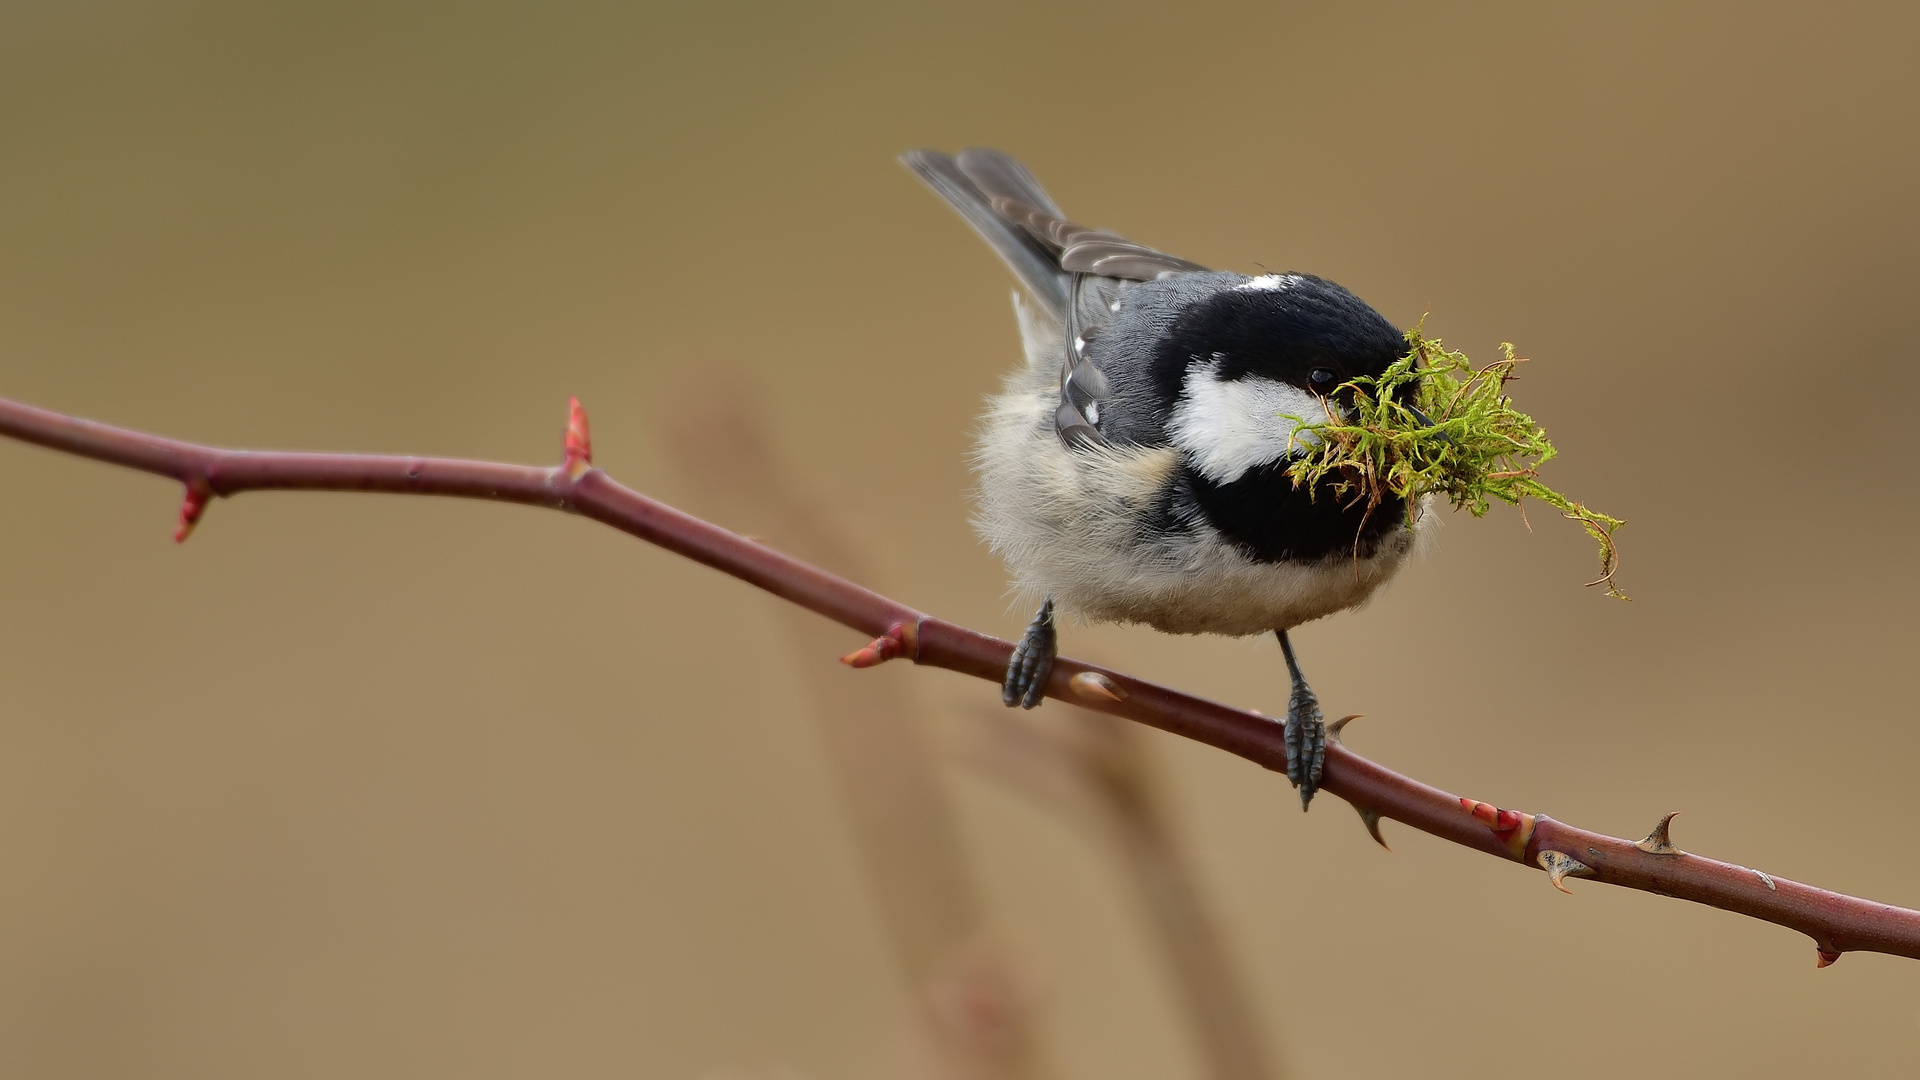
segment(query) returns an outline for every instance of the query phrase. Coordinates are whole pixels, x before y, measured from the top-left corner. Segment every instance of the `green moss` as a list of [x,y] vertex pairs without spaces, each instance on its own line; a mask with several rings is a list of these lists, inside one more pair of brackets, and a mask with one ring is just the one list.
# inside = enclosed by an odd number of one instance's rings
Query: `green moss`
[[1543,502],[1583,525],[1599,546],[1601,575],[1588,585],[1604,585],[1611,596],[1627,599],[1613,582],[1618,560],[1612,533],[1624,523],[1567,498],[1538,480],[1539,469],[1558,453],[1531,417],[1514,409],[1504,389],[1519,362],[1510,344],[1502,343],[1503,358],[1477,370],[1463,353],[1447,350],[1417,327],[1406,334],[1410,351],[1378,377],[1355,378],[1334,393],[1348,408],[1344,417],[1329,407],[1324,423],[1302,423],[1294,434],[1311,433],[1318,439],[1300,442],[1311,451],[1288,468],[1292,482],[1318,495],[1365,502],[1370,512],[1390,494],[1404,499],[1409,515],[1418,514],[1421,495],[1444,495],[1454,507],[1483,517],[1494,500],[1519,506],[1527,497]]

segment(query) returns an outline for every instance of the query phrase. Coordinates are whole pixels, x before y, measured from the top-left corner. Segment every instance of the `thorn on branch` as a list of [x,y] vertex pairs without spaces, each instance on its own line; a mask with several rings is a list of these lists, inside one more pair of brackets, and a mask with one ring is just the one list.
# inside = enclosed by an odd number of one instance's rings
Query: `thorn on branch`
[[186,485],[174,539],[177,544],[182,543],[190,536],[210,501],[212,493],[203,481],[190,481]]
[[[1341,736],[1344,728],[1352,721],[1364,718],[1364,714],[1352,714],[1342,717],[1329,724],[1327,730],[1327,736],[1329,741],[1336,745],[1344,746]],[[1375,838],[1379,839],[1376,831]]]
[[1816,945],[1816,970],[1830,966],[1838,960],[1843,954],[1838,950],[1831,951]]
[[1670,843],[1669,824],[1678,812],[1674,812],[1666,815],[1660,820],[1646,838],[1636,842],[1635,847],[1650,854],[1668,856],[1675,856],[1687,854]]
[[1382,815],[1376,810],[1355,804],[1354,807],[1371,837],[1384,849],[1391,853],[1392,849],[1383,838],[1379,825]]
[[1091,671],[1086,671],[1074,675],[1069,681],[1069,686],[1076,696],[1084,700],[1117,703],[1127,700],[1131,695],[1125,688],[1103,673]]
[[912,656],[917,653],[915,627],[902,623],[896,623],[889,627],[887,634],[877,638],[862,648],[840,658],[841,662],[856,669],[872,667],[904,655]]
[[1538,860],[1540,866],[1548,872],[1552,885],[1561,892],[1571,895],[1571,890],[1564,885],[1564,879],[1568,877],[1583,877],[1592,876],[1594,872],[1591,867],[1564,853],[1552,850],[1544,850],[1539,853]]
[[[1393,851],[1382,836],[1379,825],[1382,816],[1377,810],[1355,803],[1354,807],[1372,839],[1388,852]],[[1364,718],[1364,714],[1349,714],[1329,723],[1326,736],[1331,744],[1343,746],[1342,735],[1344,728],[1353,721]]]
[[587,416],[578,398],[569,397],[569,416],[563,444],[563,466],[569,479],[576,480],[592,468],[592,449]]
[[1526,848],[1532,837],[1535,826],[1535,816],[1521,812],[1499,808],[1490,804],[1460,797],[1460,804],[1469,814],[1489,828],[1503,843],[1515,860],[1524,861]]

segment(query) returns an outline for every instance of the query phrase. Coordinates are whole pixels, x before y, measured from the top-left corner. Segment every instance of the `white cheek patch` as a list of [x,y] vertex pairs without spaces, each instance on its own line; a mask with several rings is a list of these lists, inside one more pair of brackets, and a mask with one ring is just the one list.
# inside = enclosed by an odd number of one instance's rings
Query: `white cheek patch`
[[1188,370],[1180,399],[1174,407],[1167,427],[1171,441],[1188,455],[1197,471],[1217,483],[1231,483],[1255,467],[1282,460],[1293,450],[1319,444],[1312,432],[1295,432],[1301,424],[1326,423],[1327,411],[1319,398],[1295,386],[1255,376],[1234,380],[1219,379],[1219,359],[1193,364]]

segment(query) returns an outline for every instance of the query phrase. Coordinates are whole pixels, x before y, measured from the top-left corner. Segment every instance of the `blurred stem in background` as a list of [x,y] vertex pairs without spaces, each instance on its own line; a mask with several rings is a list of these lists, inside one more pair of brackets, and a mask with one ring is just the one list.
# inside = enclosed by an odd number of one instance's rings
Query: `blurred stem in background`
[[978,710],[970,759],[981,771],[1088,827],[1095,836],[1110,843],[1135,890],[1172,985],[1210,1077],[1220,1080],[1277,1080],[1282,1074],[1274,1065],[1242,983],[1231,962],[1227,939],[1212,915],[1201,886],[1181,845],[1149,751],[1148,734],[1128,721],[1076,708],[1048,723],[1044,714],[989,707]]
[[[862,851],[890,945],[916,993],[940,1072],[957,1080],[1041,1080],[1046,1074],[1037,1045],[1034,996],[1019,964],[995,935],[962,844],[936,753],[914,703],[896,680],[851,677],[838,664],[800,663],[857,842]],[[1139,897],[1211,1080],[1279,1080],[1222,936],[1180,845],[1152,769],[1144,734],[1125,721],[1078,709],[1058,717],[991,709],[970,733],[966,756],[976,768],[1110,841]],[[874,564],[857,541],[835,525],[830,506],[785,470],[763,434],[769,427],[745,379],[709,373],[697,384],[664,398],[685,407],[653,416],[672,464],[687,482],[688,504],[694,511],[774,541],[784,550],[875,588],[881,584]],[[778,604],[779,617],[800,657],[812,660],[844,650],[844,633],[800,607]]]
[[[809,689],[826,753],[836,774],[854,838],[861,849],[889,944],[915,994],[941,1075],[957,1080],[1041,1080],[1030,997],[1015,963],[992,934],[924,725],[899,679],[860,678],[837,663],[800,661],[795,668]],[[740,530],[772,539],[804,558],[870,582],[875,569],[853,541],[838,530],[816,496],[803,496],[764,439],[765,419],[743,380],[717,375],[666,398],[677,405],[652,417],[671,464],[686,481],[688,504]],[[845,632],[803,608],[779,602],[776,616],[800,658],[818,661],[845,652]]]

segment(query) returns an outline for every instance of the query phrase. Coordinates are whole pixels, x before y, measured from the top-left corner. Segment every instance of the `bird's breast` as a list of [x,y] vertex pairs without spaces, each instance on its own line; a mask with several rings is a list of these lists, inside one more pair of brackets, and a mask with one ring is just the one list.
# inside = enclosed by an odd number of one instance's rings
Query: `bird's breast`
[[1067,449],[1051,428],[1058,385],[1036,371],[1015,374],[986,414],[975,457],[980,479],[975,524],[1011,568],[1020,591],[1053,595],[1061,608],[1090,620],[1143,623],[1167,632],[1245,635],[1289,627],[1362,603],[1396,570],[1413,544],[1398,507],[1382,508],[1373,541],[1356,552],[1351,528],[1343,534],[1318,517],[1337,507],[1319,508],[1282,477],[1247,477],[1232,491],[1215,492],[1196,482],[1179,449],[1166,445]]

